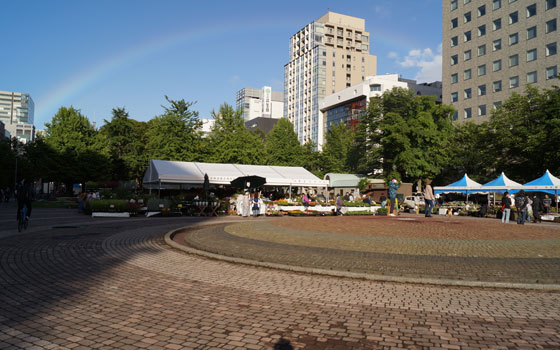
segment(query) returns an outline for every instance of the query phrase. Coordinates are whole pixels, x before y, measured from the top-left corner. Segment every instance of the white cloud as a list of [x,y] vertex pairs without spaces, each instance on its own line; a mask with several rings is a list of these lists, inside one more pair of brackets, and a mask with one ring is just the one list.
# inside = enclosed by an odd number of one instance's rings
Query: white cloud
[[436,50],[437,54],[435,54],[431,48],[415,49],[410,50],[407,56],[397,62],[402,68],[417,68],[418,71],[414,79],[420,82],[431,82],[441,80],[442,70],[442,47],[440,42]]
[[391,59],[394,59],[398,58],[398,53],[397,53],[393,51],[392,51],[388,53],[387,57]]

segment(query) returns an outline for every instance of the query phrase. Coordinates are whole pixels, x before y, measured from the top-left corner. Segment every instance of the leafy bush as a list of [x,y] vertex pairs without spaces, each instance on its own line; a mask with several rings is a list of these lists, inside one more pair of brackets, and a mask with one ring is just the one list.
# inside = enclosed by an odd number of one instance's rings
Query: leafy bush
[[345,214],[348,215],[371,215],[373,214],[369,211],[349,211]]
[[109,199],[107,200],[92,200],[88,202],[89,210],[92,212],[128,212],[128,201],[124,200],[115,200]]
[[388,208],[384,207],[386,208],[381,208],[377,209],[376,214],[377,215],[387,215],[388,211]]
[[162,209],[168,209],[172,207],[172,203],[170,200],[166,199],[150,198],[147,202],[147,206],[149,211],[162,211]]

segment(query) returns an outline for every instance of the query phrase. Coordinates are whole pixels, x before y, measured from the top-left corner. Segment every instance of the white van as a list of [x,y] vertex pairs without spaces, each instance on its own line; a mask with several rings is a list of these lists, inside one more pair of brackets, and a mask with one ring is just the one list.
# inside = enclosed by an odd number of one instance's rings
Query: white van
[[422,206],[425,205],[425,200],[423,194],[419,193],[415,193],[411,196],[408,196],[404,198],[403,204],[404,204],[411,208],[414,208],[418,206]]

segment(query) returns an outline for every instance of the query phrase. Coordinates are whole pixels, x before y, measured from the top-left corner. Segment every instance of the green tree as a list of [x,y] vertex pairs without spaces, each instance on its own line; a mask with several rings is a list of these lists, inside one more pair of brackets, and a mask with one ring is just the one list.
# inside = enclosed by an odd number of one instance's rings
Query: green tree
[[214,126],[207,140],[208,150],[208,160],[212,162],[221,163],[250,164],[263,164],[265,156],[264,145],[260,136],[247,130],[245,126],[243,116],[241,110],[234,110],[233,107],[227,104],[222,104],[218,112],[212,110],[212,115],[215,121]]
[[[368,113],[376,113],[368,117],[372,122],[370,131],[366,136],[370,147],[379,147],[380,157],[373,157],[372,161],[382,159],[383,174],[388,174],[394,171],[402,175],[402,181],[413,181],[424,178],[432,178],[439,174],[448,161],[448,156],[447,148],[452,130],[451,117],[452,107],[444,105],[437,105],[433,97],[423,96],[415,96],[411,90],[395,88],[390,91],[384,93],[379,101],[373,100],[374,105],[368,109]],[[358,141],[363,149],[364,136]]]
[[16,156],[14,149],[14,142],[18,142],[14,139],[11,139],[0,137],[0,164],[3,164],[0,168],[0,188],[13,187],[16,181],[14,178],[15,174]]
[[45,124],[47,128],[45,142],[59,155],[56,159],[58,163],[56,177],[61,181],[67,184],[67,188],[71,188],[72,183],[83,183],[89,180],[105,179],[109,177],[110,169],[110,162],[107,155],[105,146],[88,119],[77,110],[72,107],[61,107],[50,123]]
[[172,100],[165,96],[170,105],[169,107],[161,106],[165,109],[163,114],[152,119],[146,132],[146,151],[148,158],[164,160],[191,161],[195,161],[200,160],[201,148],[202,147],[201,140],[202,136],[200,131],[202,124],[198,117],[198,112],[191,110],[193,102],[187,102],[183,99],[177,101]]
[[544,173],[547,169],[556,174],[560,173],[560,158],[558,150],[558,140],[560,140],[560,89],[556,87],[540,91],[537,87],[528,85],[524,95],[514,93],[500,106],[494,111],[487,126],[488,137],[492,140],[491,149],[493,162],[488,166],[496,169],[496,172],[504,171],[513,179],[520,181],[528,181]]
[[282,166],[302,166],[301,162],[304,153],[304,149],[298,140],[297,134],[295,133],[293,124],[287,118],[280,118],[276,124],[266,137],[265,144],[266,164]]
[[351,154],[354,144],[354,132],[344,123],[340,123],[337,125],[332,125],[326,136],[326,141],[323,147],[323,151],[322,156],[325,173],[331,172],[336,173],[346,173],[355,171],[356,169],[351,166]]

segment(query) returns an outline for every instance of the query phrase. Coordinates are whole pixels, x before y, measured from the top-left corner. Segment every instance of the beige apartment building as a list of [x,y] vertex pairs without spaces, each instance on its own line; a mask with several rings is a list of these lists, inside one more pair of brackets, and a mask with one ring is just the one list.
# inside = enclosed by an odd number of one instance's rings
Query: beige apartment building
[[324,125],[323,118],[320,108],[320,101],[326,96],[361,82],[367,76],[376,75],[377,56],[369,54],[370,46],[370,35],[365,30],[365,20],[360,18],[327,11],[325,15],[305,26],[290,38],[289,62],[284,66],[284,117],[291,121],[301,143],[314,142],[320,149],[324,141]]
[[443,0],[443,76],[443,102],[454,106],[458,113],[453,118],[458,122],[470,120],[480,122],[488,120],[492,109],[504,102],[513,92],[523,93],[527,84],[533,84],[541,88],[549,88],[560,83],[557,79],[560,57],[558,53],[560,9],[557,4],[557,0]]
[[34,120],[34,104],[33,100],[28,93],[24,93],[7,91],[0,91],[0,121],[3,122],[5,128],[5,132],[9,133],[9,137],[17,137],[20,141],[25,142],[33,141],[35,137],[35,129],[33,124]]

